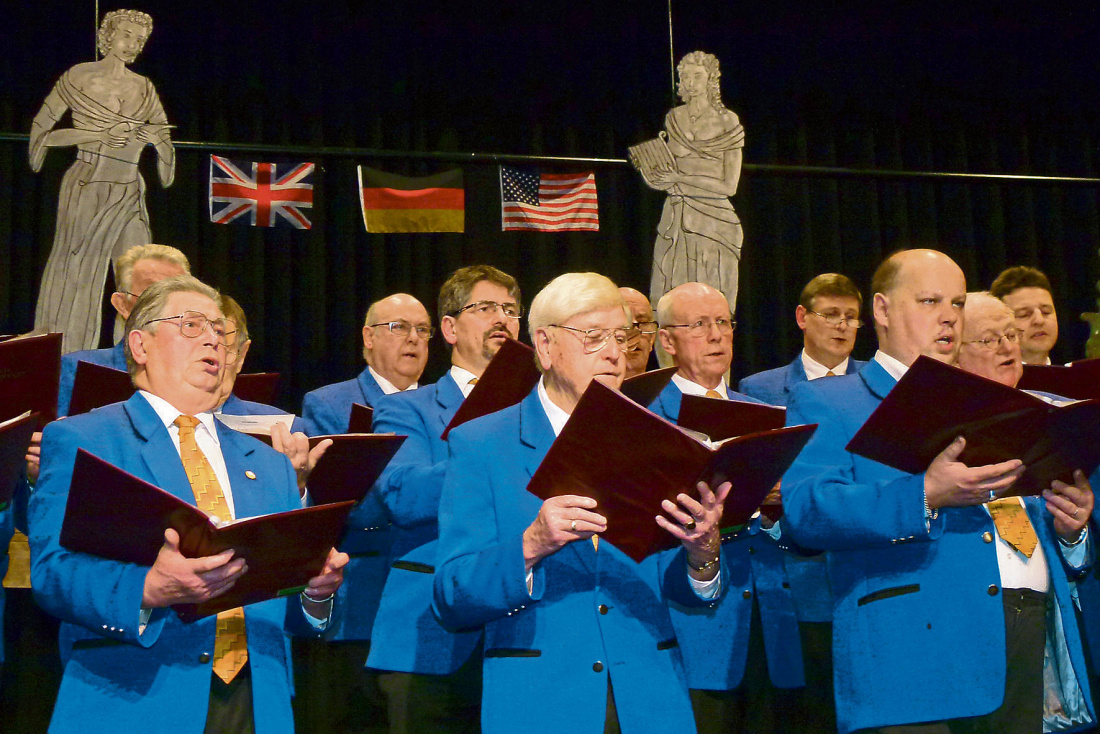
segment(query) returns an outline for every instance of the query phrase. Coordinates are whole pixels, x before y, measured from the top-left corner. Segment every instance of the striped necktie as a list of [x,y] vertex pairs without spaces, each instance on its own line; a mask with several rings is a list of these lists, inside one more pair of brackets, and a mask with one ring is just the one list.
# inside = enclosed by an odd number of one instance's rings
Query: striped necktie
[[[179,436],[181,459],[199,509],[224,521],[233,520],[232,514],[210,462],[197,445],[194,428],[201,422],[193,416],[181,415],[174,421],[179,430]],[[238,607],[218,613],[213,660],[213,672],[228,685],[248,661],[244,608]]]
[[718,399],[722,399],[724,397],[717,391],[712,389],[708,389],[705,394],[705,397],[710,398]]
[[1038,543],[1037,536],[1025,509],[1016,497],[990,501],[987,505],[999,536],[1026,557],[1030,559]]

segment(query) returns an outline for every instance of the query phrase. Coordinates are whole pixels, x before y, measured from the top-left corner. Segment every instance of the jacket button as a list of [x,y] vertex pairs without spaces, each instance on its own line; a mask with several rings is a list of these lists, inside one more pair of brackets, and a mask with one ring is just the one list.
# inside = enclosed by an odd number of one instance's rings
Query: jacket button
[[211,659],[211,655],[205,652],[199,655],[199,662],[203,664],[209,663]]
[[755,553],[755,549],[751,547],[750,547],[748,551],[750,555],[751,555]]
[[983,542],[987,543],[991,543],[993,540],[993,536],[991,532],[987,531],[982,534],[982,538]]
[[744,590],[742,594],[742,597],[747,600],[752,598],[752,591],[748,590]]
[[605,604],[601,604],[598,606],[598,610],[601,615],[606,615],[608,612],[608,608]]
[[991,596],[996,596],[999,590],[997,584],[990,584],[986,592]]
[[604,667],[603,663],[597,660],[592,667],[593,671],[598,673],[603,671]]

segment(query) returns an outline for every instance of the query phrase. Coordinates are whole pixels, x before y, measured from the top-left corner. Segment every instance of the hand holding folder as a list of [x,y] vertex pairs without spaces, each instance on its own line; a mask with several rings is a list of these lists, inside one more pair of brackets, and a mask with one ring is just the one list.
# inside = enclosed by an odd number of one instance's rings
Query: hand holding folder
[[229,591],[202,603],[173,606],[183,621],[190,621],[232,608],[299,592],[324,566],[330,550],[336,545],[353,502],[343,502],[238,520],[219,527],[199,508],[81,449],[76,459],[59,543],[69,550],[142,566],[153,566],[163,545],[165,529],[171,528],[179,534],[179,552],[187,558],[209,557],[231,548],[247,564],[248,570]]
[[721,528],[746,523],[813,433],[815,426],[797,426],[755,433],[711,445],[633,402],[621,393],[593,380],[532,478],[527,490],[543,499],[575,494],[597,500],[595,511],[607,519],[607,530],[600,535],[636,561],[676,544],[676,540],[654,522],[664,500],[673,500],[682,492],[697,499],[696,483],[703,481],[713,488],[728,480],[734,485],[725,502]]

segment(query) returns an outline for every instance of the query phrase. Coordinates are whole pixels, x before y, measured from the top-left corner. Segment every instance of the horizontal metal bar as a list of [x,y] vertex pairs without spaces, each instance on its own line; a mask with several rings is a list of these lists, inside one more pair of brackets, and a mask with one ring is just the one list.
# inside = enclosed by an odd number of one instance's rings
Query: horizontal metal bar
[[[316,157],[434,160],[451,163],[512,163],[574,165],[601,168],[611,168],[629,166],[627,159],[464,152],[406,151],[353,147],[331,147],[288,145],[221,143],[205,141],[172,141],[177,149],[227,153],[256,153]],[[1100,177],[1049,176],[1014,174],[918,171],[799,165],[745,163],[743,170],[753,175],[801,178],[810,177],[844,179],[922,180],[934,182],[987,183],[1013,183],[1039,185],[1066,185],[1092,187],[1100,186]],[[28,134],[0,133],[0,142],[28,142]]]

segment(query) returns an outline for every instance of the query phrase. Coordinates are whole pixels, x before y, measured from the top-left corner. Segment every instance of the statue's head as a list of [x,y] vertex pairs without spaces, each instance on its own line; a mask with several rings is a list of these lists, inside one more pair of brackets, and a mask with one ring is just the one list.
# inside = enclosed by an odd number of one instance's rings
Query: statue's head
[[684,56],[676,67],[679,78],[677,93],[685,102],[698,94],[693,90],[689,90],[685,84],[685,70],[694,71],[691,67],[697,67],[702,69],[706,75],[705,93],[710,103],[720,111],[725,109],[720,97],[720,77],[719,62],[716,56],[702,51],[694,51]]
[[153,22],[151,16],[143,12],[135,10],[118,10],[106,13],[97,34],[97,48],[101,56],[107,56],[116,42],[121,42],[124,48],[119,55],[122,60],[128,63],[133,61],[141,51],[152,30]]

